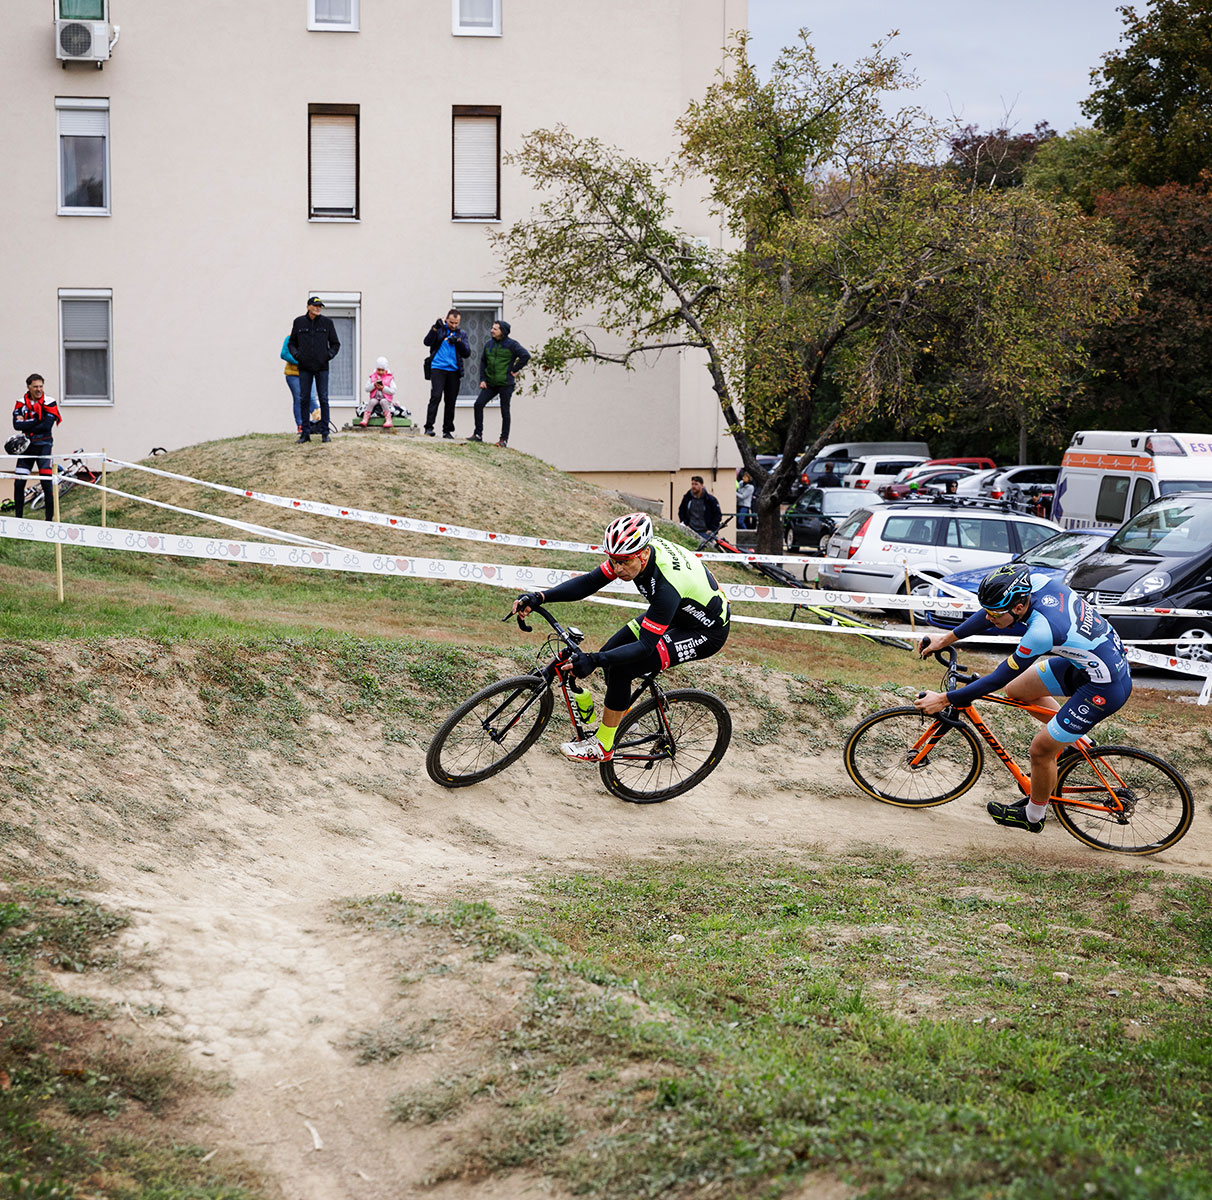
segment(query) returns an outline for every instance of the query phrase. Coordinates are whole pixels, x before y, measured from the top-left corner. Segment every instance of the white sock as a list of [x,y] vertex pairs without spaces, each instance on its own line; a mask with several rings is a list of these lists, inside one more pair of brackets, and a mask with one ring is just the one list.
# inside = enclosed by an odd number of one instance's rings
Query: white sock
[[1034,822],[1042,820],[1045,816],[1047,812],[1047,805],[1038,805],[1028,800],[1025,809],[1026,815],[1029,821]]

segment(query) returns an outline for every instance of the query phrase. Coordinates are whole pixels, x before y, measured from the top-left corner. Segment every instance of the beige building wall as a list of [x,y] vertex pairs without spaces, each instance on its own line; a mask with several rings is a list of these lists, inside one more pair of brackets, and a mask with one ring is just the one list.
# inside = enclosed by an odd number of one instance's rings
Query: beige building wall
[[[500,105],[502,151],[514,149],[528,130],[557,123],[656,161],[674,151],[674,122],[719,70],[726,35],[747,24],[747,0],[613,0],[608,6],[533,0],[503,0],[501,37],[453,37],[449,0],[361,0],[359,33],[308,31],[308,0],[215,0],[197,7],[155,0],[110,0],[110,20],[121,27],[121,37],[104,69],[56,61],[52,0],[7,0],[0,54],[7,170],[0,176],[0,256],[8,289],[3,385],[16,400],[30,371],[44,373],[50,394],[62,397],[58,289],[112,289],[112,405],[65,408],[57,449],[105,447],[122,458],[251,431],[292,433],[293,421],[278,348],[310,291],[347,293],[360,301],[359,388],[377,355],[387,354],[402,383],[399,400],[423,417],[429,387],[422,378],[423,334],[460,293],[500,293],[497,262],[486,235],[527,214],[534,199],[514,168],[502,167],[500,223],[451,221],[451,106]],[[701,363],[672,354],[648,369],[582,368],[569,384],[514,398],[512,445],[578,474],[626,473],[637,493],[667,498],[670,475],[739,462]],[[57,216],[56,96],[109,99],[111,216]],[[360,105],[360,215],[355,223],[308,220],[308,104]],[[547,336],[546,317],[505,294],[500,303],[517,339],[532,348]],[[722,231],[696,194],[679,195],[680,223],[718,246]],[[468,407],[457,414],[458,436],[472,432]],[[496,437],[498,414],[489,410],[486,433]]]

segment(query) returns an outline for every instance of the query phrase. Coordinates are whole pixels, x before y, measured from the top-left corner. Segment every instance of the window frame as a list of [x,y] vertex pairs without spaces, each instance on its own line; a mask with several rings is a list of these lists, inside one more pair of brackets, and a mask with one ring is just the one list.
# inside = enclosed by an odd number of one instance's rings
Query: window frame
[[[452,292],[452,302],[450,306],[465,314],[470,311],[492,312],[494,322],[503,319],[503,292],[476,291]],[[473,350],[472,356],[466,361],[464,368],[464,379],[470,379],[474,389],[465,397],[461,389],[456,398],[456,408],[473,408],[478,395],[479,387],[479,357]],[[487,408],[499,408],[499,398],[495,398],[488,403]]]
[[[309,103],[307,115],[307,162],[308,170],[307,209],[309,222],[326,223],[357,223],[361,220],[360,199],[360,104],[346,104]],[[312,118],[317,116],[352,117],[354,122],[354,205],[352,214],[316,213],[313,200]]]
[[360,32],[360,0],[350,0],[351,10],[351,18],[349,24],[338,24],[318,21],[316,17],[316,0],[307,0],[307,31],[326,32],[342,32],[355,33]]
[[[500,105],[452,105],[451,116],[451,223],[474,224],[499,223],[501,219],[501,122],[502,110]],[[456,135],[457,123],[460,118],[495,118],[496,127],[495,182],[495,215],[459,215],[456,210]]]
[[460,6],[461,0],[451,0],[451,13],[452,35],[460,37],[502,37],[502,0],[492,0],[493,8],[493,23],[491,27],[468,27],[461,24],[460,17]]
[[[55,214],[64,216],[110,217],[112,209],[110,145],[111,137],[110,112],[110,99],[106,97],[74,97],[56,96],[54,100],[56,116],[57,209]],[[59,114],[65,111],[105,111],[105,132],[103,136],[104,182],[104,204],[99,207],[81,207],[65,205],[63,161],[63,134],[60,128]]]
[[[308,289],[307,296],[319,296],[324,305],[324,315],[330,315],[328,309],[351,310],[354,324],[353,344],[349,348],[353,356],[353,392],[352,399],[334,400],[331,391],[331,373],[329,378],[330,387],[329,400],[330,408],[356,409],[362,384],[361,355],[361,338],[362,292],[347,292],[325,291],[321,289]],[[342,341],[342,352],[347,348],[347,344]]]
[[[57,290],[59,369],[59,377],[61,384],[59,404],[72,407],[111,407],[115,406],[113,360],[113,290],[92,288],[61,288]],[[72,399],[67,396],[67,347],[64,335],[64,300],[91,300],[104,299],[107,303],[106,378],[107,395],[103,398]]]
[[[1109,473],[1101,477],[1095,501],[1094,519],[1096,524],[1109,524],[1120,525],[1125,521],[1131,490],[1131,476]],[[1118,500],[1118,512],[1116,515],[1112,506]]]

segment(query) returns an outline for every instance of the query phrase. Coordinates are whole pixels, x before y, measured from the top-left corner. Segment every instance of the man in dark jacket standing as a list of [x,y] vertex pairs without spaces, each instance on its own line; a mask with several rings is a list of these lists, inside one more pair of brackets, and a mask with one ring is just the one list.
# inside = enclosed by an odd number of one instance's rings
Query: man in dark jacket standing
[[516,376],[530,360],[530,353],[510,336],[511,324],[503,320],[494,323],[491,330],[491,339],[485,344],[481,358],[479,394],[474,407],[475,430],[469,441],[482,442],[484,408],[495,397],[499,397],[501,414],[501,434],[497,445],[503,448],[507,446],[510,430],[510,404],[516,381]]
[[23,518],[26,482],[33,468],[37,467],[44,497],[45,520],[54,520],[53,485],[53,429],[61,420],[56,400],[44,393],[44,378],[35,372],[26,379],[27,393],[16,403],[12,416],[13,429],[29,438],[29,445],[24,455],[18,458],[15,469],[14,505],[16,518]]
[[424,428],[426,436],[435,436],[435,423],[439,402],[443,403],[443,438],[449,440],[454,438],[454,411],[463,372],[462,361],[470,356],[470,345],[466,333],[460,330],[461,316],[459,310],[451,308],[444,321],[438,318],[423,340],[425,346],[430,348],[430,369],[431,391]]
[[[320,297],[314,295],[308,298],[306,313],[294,320],[287,348],[298,364],[299,372],[300,395],[309,396],[313,380],[321,414],[320,430],[323,442],[329,442],[329,400],[328,396],[329,364],[340,350],[340,343],[333,322],[321,314],[324,305]],[[297,439],[299,443],[309,442],[313,427],[307,412],[303,412],[301,431]]]
[[715,531],[719,528],[722,518],[721,509],[717,499],[705,489],[704,480],[700,475],[691,476],[691,487],[682,498],[678,512],[679,521],[700,535]]

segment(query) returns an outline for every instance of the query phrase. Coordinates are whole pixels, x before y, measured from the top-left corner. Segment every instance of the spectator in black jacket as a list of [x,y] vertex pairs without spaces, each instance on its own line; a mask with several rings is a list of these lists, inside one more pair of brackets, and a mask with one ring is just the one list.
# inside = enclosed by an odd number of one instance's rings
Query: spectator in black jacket
[[721,509],[717,499],[705,489],[704,480],[700,475],[691,476],[691,487],[682,498],[678,512],[679,521],[700,535],[715,531],[719,528],[722,518]]
[[459,310],[451,308],[444,319],[438,318],[423,340],[425,346],[431,348],[429,356],[431,391],[424,428],[426,436],[435,436],[435,424],[439,403],[443,404],[443,438],[449,440],[454,438],[454,411],[463,372],[463,361],[470,356],[470,344],[466,333],[460,330],[461,316]]
[[[310,395],[313,379],[321,415],[319,431],[323,442],[329,442],[329,402],[328,395],[329,363],[340,351],[340,343],[333,322],[321,314],[324,305],[320,297],[312,295],[308,300],[306,313],[294,320],[287,348],[298,364],[300,393],[304,396]],[[314,426],[307,412],[303,412],[301,431],[297,439],[299,443],[309,442]]]
[[15,517],[23,517],[26,482],[33,467],[37,466],[45,501],[45,520],[54,520],[52,455],[54,426],[62,421],[55,399],[44,394],[44,378],[38,374],[31,374],[26,381],[27,392],[14,408],[11,421],[15,431],[28,437],[30,444],[26,454],[18,458],[15,469],[16,478],[14,492]]

